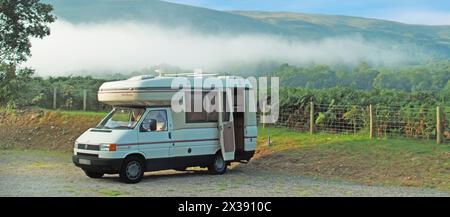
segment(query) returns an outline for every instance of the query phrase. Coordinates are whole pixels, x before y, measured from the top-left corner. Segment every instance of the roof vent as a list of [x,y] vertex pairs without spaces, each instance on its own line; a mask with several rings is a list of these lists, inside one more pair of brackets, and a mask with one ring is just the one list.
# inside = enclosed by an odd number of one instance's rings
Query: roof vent
[[137,76],[134,76],[128,79],[129,80],[145,80],[154,78],[154,76],[152,75],[141,75]]

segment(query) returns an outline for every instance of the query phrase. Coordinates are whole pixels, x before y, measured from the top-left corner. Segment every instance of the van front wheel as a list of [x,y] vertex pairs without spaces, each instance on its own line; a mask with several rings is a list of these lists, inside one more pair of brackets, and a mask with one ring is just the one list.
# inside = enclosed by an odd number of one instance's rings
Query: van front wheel
[[208,169],[211,174],[220,175],[225,173],[227,169],[227,164],[224,160],[221,152],[219,152],[214,156],[214,160],[213,162],[209,167],[208,165]]
[[142,180],[144,172],[144,166],[143,162],[140,157],[132,156],[126,158],[123,163],[121,169],[119,173],[120,178],[123,182],[131,184],[140,182]]

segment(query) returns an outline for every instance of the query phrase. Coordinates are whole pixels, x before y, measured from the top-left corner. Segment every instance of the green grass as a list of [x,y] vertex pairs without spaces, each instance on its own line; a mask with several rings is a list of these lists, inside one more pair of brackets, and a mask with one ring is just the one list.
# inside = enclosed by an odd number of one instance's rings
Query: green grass
[[382,148],[388,148],[394,151],[403,151],[407,150],[419,153],[434,153],[437,151],[441,151],[446,152],[450,151],[450,144],[437,145],[434,140],[420,140],[397,137],[398,138],[383,138],[370,140],[367,134],[341,134],[319,133],[311,135],[308,133],[295,131],[283,128],[258,128],[258,138],[261,145],[266,144],[267,142],[268,135],[270,135],[271,141],[270,149],[275,150],[297,147],[304,147],[327,146],[325,145],[345,142],[347,148],[353,150],[358,150],[362,148],[365,150],[370,150],[370,148],[361,147],[361,145],[372,145],[372,147]]
[[51,112],[57,112],[63,115],[76,116],[80,115],[83,116],[105,116],[110,112],[105,112],[101,111],[97,112],[95,111],[91,111],[73,110],[59,110],[43,109],[44,111]]
[[[56,109],[58,110],[48,109],[41,109],[43,108],[39,109],[46,112],[54,112],[58,113],[62,115],[73,116],[88,116],[86,117],[99,116],[103,117],[105,116],[110,112],[108,111],[93,111],[73,110],[64,110]],[[13,114],[17,113],[15,109],[10,109],[0,106],[0,112],[4,112]]]
[[[281,128],[259,129],[258,147],[262,156],[258,161],[262,166],[313,177],[353,181],[369,184],[381,184],[437,188],[446,190],[450,190],[450,144],[437,144],[432,140],[420,140],[401,138],[378,139],[370,140],[366,134],[328,134],[320,133],[311,136],[307,133],[302,133]],[[271,145],[266,147],[268,132],[270,130]]]
[[36,161],[32,163],[28,166],[32,169],[51,169],[57,167],[58,165],[54,163],[45,162],[41,161]]
[[102,189],[98,191],[105,196],[114,197],[118,196],[123,195],[123,193],[117,190],[111,189]]

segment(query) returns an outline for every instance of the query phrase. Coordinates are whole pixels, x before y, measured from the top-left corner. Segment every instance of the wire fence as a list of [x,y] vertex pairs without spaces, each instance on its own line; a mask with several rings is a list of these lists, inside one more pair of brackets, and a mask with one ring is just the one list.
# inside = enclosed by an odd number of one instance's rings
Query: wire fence
[[[278,121],[274,124],[269,124],[272,126],[285,127],[299,131],[308,131],[309,127],[309,113],[306,109],[308,108],[298,107],[299,108],[293,107],[281,107],[280,109]],[[257,115],[258,119],[261,115]]]
[[410,138],[427,139],[436,139],[436,108],[411,108],[389,107],[382,107],[376,106],[374,111],[375,123],[374,122],[376,132],[374,132],[376,137],[402,136]]
[[[280,107],[278,121],[273,124],[262,124],[266,126],[283,127],[303,132],[308,132],[312,133],[319,132],[331,133],[366,134],[372,138],[403,137],[419,139],[434,139],[439,143],[450,143],[450,107],[404,107],[373,105],[373,106],[349,105],[321,104],[308,103],[298,106],[284,106]],[[77,90],[71,89],[60,89],[54,88],[52,92],[39,98],[38,103],[40,107],[51,109],[98,111],[107,111],[111,109],[111,106],[98,102],[97,96],[97,92],[91,91],[84,89]]]
[[42,96],[37,100],[36,104],[44,108],[50,109],[73,110],[98,111],[106,111],[111,109],[112,107],[108,105],[99,102],[97,96],[97,92],[84,89],[73,89],[53,88],[52,92]]
[[450,107],[441,108],[431,107],[393,107],[377,105],[373,106],[318,104],[311,103],[295,107],[280,107],[278,122],[271,124],[262,124],[265,126],[284,127],[298,131],[314,133],[318,132],[333,133],[360,134],[366,134],[371,138],[407,137],[408,138],[436,140],[439,143],[443,142],[450,143]]
[[314,105],[314,116],[313,123],[315,127],[314,131],[324,132],[331,133],[357,133],[367,128],[368,124],[368,115],[364,115],[368,113],[368,107],[354,106],[344,106],[328,105],[321,104],[317,105]]

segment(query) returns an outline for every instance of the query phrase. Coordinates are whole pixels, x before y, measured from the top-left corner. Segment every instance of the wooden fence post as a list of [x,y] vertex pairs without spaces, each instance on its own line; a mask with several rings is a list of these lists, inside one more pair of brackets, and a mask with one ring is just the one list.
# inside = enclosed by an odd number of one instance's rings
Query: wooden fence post
[[370,132],[370,139],[373,139],[374,137],[374,122],[373,111],[371,103],[369,106],[369,116]]
[[314,112],[314,102],[311,101],[310,104],[310,135],[314,134],[315,128]]
[[57,101],[56,96],[57,98],[57,89],[58,88],[54,87],[53,96],[53,109],[56,109]]
[[442,112],[440,107],[438,106],[437,105],[436,114],[437,115],[436,122],[436,140],[437,144],[441,144],[443,139],[442,134],[443,129],[442,122]]
[[87,102],[87,98],[86,100],[87,96],[87,90],[85,89],[83,89],[83,111],[87,111],[86,110],[87,105],[86,107]]

